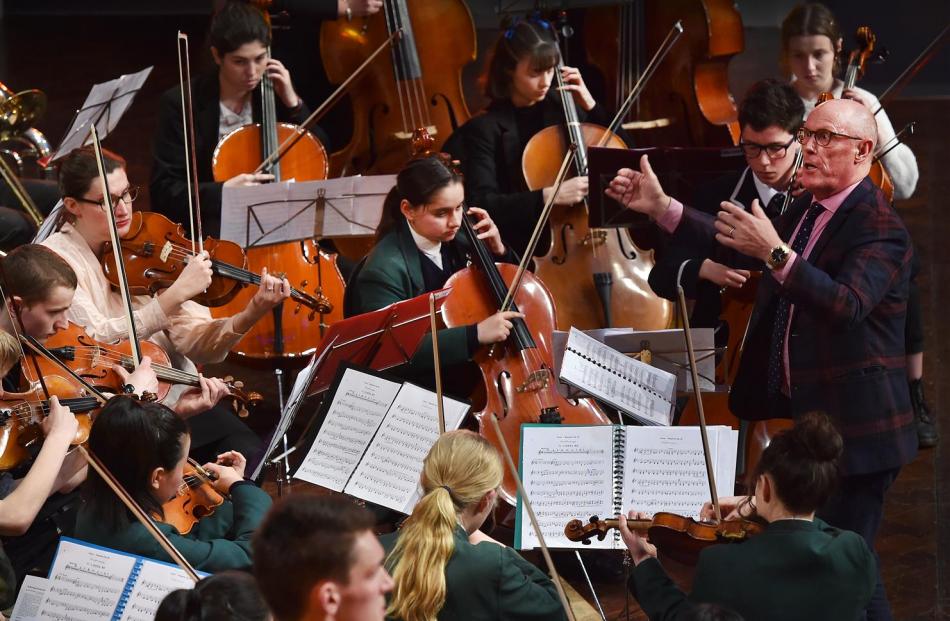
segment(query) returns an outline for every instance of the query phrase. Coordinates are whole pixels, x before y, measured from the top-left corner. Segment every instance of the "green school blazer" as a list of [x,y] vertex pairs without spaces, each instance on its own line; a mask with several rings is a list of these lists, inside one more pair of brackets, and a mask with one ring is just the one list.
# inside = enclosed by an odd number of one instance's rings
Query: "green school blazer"
[[[182,535],[172,526],[159,522],[157,526],[195,569],[213,573],[224,570],[248,568],[251,564],[251,537],[271,505],[271,498],[254,484],[245,483],[232,487],[229,500],[216,508],[213,514],[200,520],[188,535]],[[109,530],[85,505],[78,511],[75,538],[95,544],[167,562],[173,562],[164,550],[140,523],[133,518],[129,526],[120,531]]]
[[701,553],[694,578],[693,590],[688,597],[672,582],[656,559],[643,561],[633,570],[628,586],[651,621],[680,619],[685,617],[694,604],[715,603],[737,612],[747,621],[854,621],[869,603],[876,581],[876,567],[874,557],[862,538],[854,532],[836,529],[817,519],[813,521],[782,520],[771,523],[764,532],[742,543],[710,546]]
[[[440,621],[487,621],[491,620],[554,621],[566,619],[553,582],[547,575],[510,548],[487,542],[472,546],[464,529],[460,525],[455,532],[455,549],[445,569],[446,583],[446,602],[437,617]],[[399,531],[379,537],[388,556],[397,543]]]

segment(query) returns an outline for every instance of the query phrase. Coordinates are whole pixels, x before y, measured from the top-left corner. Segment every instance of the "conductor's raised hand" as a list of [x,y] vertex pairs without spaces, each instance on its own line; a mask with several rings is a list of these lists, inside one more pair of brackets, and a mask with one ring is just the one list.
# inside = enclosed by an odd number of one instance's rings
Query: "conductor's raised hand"
[[761,207],[757,198],[752,201],[752,213],[747,212],[744,208],[727,201],[721,203],[721,210],[717,214],[715,225],[717,231],[716,238],[719,243],[751,257],[766,261],[772,249],[784,243]]
[[469,212],[475,216],[477,221],[473,226],[478,238],[484,241],[490,251],[497,256],[502,256],[505,252],[505,247],[496,224],[485,210],[477,207],[469,207]]
[[605,191],[607,196],[617,201],[626,208],[646,215],[654,219],[659,218],[664,213],[671,203],[672,198],[665,193],[649,162],[648,156],[644,153],[640,160],[640,172],[625,168],[620,169]]
[[522,313],[513,311],[499,311],[477,324],[478,342],[484,345],[501,342],[507,339],[513,326],[512,319],[525,317]]

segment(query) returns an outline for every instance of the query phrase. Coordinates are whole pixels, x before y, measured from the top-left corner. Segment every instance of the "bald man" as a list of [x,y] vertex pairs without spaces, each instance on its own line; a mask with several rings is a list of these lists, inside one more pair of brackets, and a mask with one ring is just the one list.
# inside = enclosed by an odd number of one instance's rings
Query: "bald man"
[[[685,206],[664,193],[645,156],[640,161],[641,172],[623,168],[611,182],[608,194],[630,209],[647,215],[682,243],[721,244],[732,267],[764,270],[730,402],[731,410],[742,419],[793,418],[817,409],[832,415],[844,437],[843,476],[838,492],[820,516],[833,525],[860,533],[872,548],[883,513],[884,494],[902,467],[916,456],[917,442],[912,408],[905,374],[904,329],[912,248],[907,232],[890,203],[867,176],[873,159],[877,125],[867,108],[852,100],[833,100],[821,105],[809,116],[799,135],[804,154],[800,179],[807,192],[773,223],[754,200],[751,213],[724,201],[716,218]],[[868,619],[891,618],[880,581],[868,612]]]

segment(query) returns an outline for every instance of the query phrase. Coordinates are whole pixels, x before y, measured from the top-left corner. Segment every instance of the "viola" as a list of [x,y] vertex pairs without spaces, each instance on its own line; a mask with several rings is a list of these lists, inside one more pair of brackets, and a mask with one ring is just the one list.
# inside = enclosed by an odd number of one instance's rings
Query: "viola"
[[[183,227],[157,212],[133,212],[129,230],[121,239],[122,252],[128,274],[130,291],[134,295],[153,295],[172,284],[184,269],[187,262],[194,254],[191,241],[184,235]],[[207,306],[219,306],[233,299],[244,285],[260,285],[261,279],[259,275],[247,270],[244,252],[236,243],[207,237],[204,242],[204,248],[211,257],[213,274],[211,284],[205,292],[193,299],[198,303]],[[326,312],[326,302],[292,287],[291,300],[316,312]],[[118,286],[118,276],[110,242],[106,242],[101,261],[104,273],[112,286]]]
[[[115,363],[130,371],[134,369],[130,342],[126,339],[113,344],[106,344],[92,338],[77,324],[70,323],[67,327],[47,339],[45,344],[50,351],[78,375],[88,380],[92,385],[114,393],[121,393],[125,383],[112,368]],[[152,368],[160,381],[156,399],[164,400],[173,384],[179,384],[195,387],[200,386],[199,375],[176,369],[172,366],[167,352],[155,343],[146,340],[139,343],[143,355],[148,355],[152,361]],[[247,407],[257,405],[263,398],[258,392],[245,392],[243,382],[226,375],[223,379],[227,386],[236,411],[242,417],[247,416]],[[57,371],[54,364],[40,357],[37,361],[42,373],[46,374]]]
[[[724,520],[718,523],[701,521],[672,513],[660,512],[648,520],[638,520],[626,519],[627,527],[639,533],[646,534],[651,544],[655,545],[660,552],[678,562],[691,565],[695,564],[701,551],[711,545],[727,543],[740,543],[764,530],[762,523],[744,519]],[[578,519],[571,520],[565,527],[565,536],[571,541],[589,544],[591,539],[596,536],[600,542],[606,537],[610,529],[619,529],[619,519],[600,520],[597,516],[592,516],[587,524]]]
[[[49,400],[42,397],[42,388],[37,383],[33,383],[31,388],[24,392],[12,393],[6,392],[0,400],[0,471],[12,469],[30,458],[27,447],[34,442],[41,440],[43,436],[41,425],[43,419],[49,412]],[[94,412],[102,406],[99,399],[87,395],[72,382],[58,375],[44,375],[44,382],[51,395],[57,396],[61,404],[69,408],[79,421],[79,427],[71,445],[83,444],[88,438]]]
[[[513,328],[507,342],[490,347],[483,347],[474,358],[479,367],[484,384],[485,406],[474,415],[478,421],[480,434],[497,448],[504,443],[517,462],[519,453],[521,425],[525,423],[572,424],[609,424],[609,420],[592,401],[583,398],[571,403],[556,390],[550,339],[556,325],[554,300],[543,283],[526,272],[510,309],[522,312],[526,317],[512,320]],[[462,226],[473,246],[473,265],[457,272],[446,281],[445,287],[452,290],[441,309],[447,327],[470,325],[482,320],[498,311],[502,306],[510,284],[516,275],[516,266],[495,263],[490,253],[473,230],[472,224],[467,215],[462,218]],[[511,472],[506,472],[501,487],[501,495],[510,505],[515,503],[517,485]],[[498,417],[503,436],[499,438],[488,422],[492,414]]]
[[196,462],[189,458],[184,470],[182,483],[177,491],[176,496],[162,505],[162,516],[156,515],[156,519],[173,526],[182,535],[189,534],[199,520],[212,514],[217,506],[223,505],[224,497],[214,488],[213,483],[217,478],[215,474],[207,471]]

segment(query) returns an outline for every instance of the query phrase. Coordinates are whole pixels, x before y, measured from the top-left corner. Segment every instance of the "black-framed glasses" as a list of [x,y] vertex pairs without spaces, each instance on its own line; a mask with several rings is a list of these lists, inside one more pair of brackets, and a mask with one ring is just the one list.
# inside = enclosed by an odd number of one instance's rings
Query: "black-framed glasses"
[[[122,195],[111,195],[112,205],[114,206],[121,200],[130,206],[137,198],[139,191],[139,186],[130,185]],[[105,208],[106,203],[104,198],[97,201],[80,197],[72,197],[78,202],[82,202],[97,205],[101,208]]]
[[762,144],[751,142],[740,141],[739,146],[747,159],[754,159],[759,157],[764,149],[770,159],[779,159],[785,157],[787,150],[795,141],[797,137],[793,136],[788,142],[783,144],[779,143],[766,144]]
[[797,135],[797,140],[804,146],[810,138],[814,136],[816,143],[822,147],[828,147],[834,137],[844,138],[854,140],[864,140],[863,138],[851,136],[826,129],[811,130],[805,127],[801,127]]

